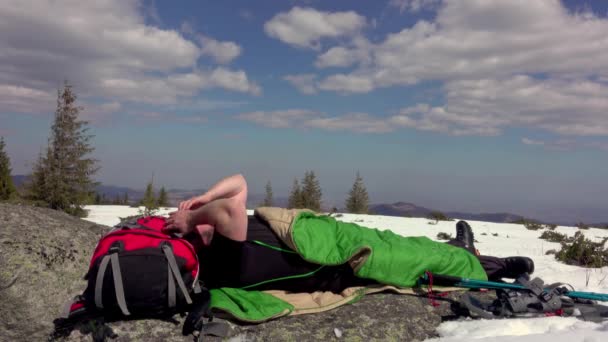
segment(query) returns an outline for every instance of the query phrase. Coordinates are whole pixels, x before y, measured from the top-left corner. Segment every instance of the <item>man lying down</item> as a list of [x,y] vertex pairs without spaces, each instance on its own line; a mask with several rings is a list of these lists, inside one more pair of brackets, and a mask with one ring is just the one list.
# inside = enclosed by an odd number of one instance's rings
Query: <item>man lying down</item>
[[[338,221],[331,217],[303,210],[259,207],[253,216],[248,216],[246,210],[247,184],[243,175],[233,175],[218,182],[204,194],[180,203],[178,211],[171,213],[165,228],[167,232],[195,235],[201,265],[201,278],[212,293],[212,306],[227,311],[244,320],[256,320],[247,317],[247,307],[249,292],[263,291],[273,295],[295,293],[342,293],[346,299],[354,296],[353,288],[368,294],[381,285],[388,285],[398,289],[412,288],[426,272],[482,280],[498,280],[502,278],[515,278],[524,273],[532,274],[535,265],[530,258],[518,256],[503,258],[480,255],[475,248],[471,227],[464,220],[456,224],[457,238],[444,244],[424,237],[403,237],[388,230],[382,231]],[[288,298],[287,313],[298,312],[298,307]],[[278,295],[283,301],[290,296]],[[260,303],[248,303],[258,307]],[[336,307],[335,303],[324,306]],[[321,304],[318,311],[324,311]]]

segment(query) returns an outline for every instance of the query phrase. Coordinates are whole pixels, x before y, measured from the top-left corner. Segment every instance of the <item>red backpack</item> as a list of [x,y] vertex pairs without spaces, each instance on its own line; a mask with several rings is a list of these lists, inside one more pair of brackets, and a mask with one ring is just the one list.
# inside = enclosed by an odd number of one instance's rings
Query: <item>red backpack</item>
[[199,281],[199,261],[193,245],[185,239],[176,235],[163,233],[162,229],[165,223],[165,217],[151,216],[131,221],[124,221],[115,226],[113,230],[102,237],[96,246],[85,278],[88,282],[87,289],[64,309],[64,319],[74,319],[79,317],[100,315],[107,319],[114,320],[135,317],[160,317],[186,311],[191,312],[184,325],[184,333],[189,334],[200,325],[199,321],[204,314],[209,314],[208,309],[210,296],[207,290],[201,288]]

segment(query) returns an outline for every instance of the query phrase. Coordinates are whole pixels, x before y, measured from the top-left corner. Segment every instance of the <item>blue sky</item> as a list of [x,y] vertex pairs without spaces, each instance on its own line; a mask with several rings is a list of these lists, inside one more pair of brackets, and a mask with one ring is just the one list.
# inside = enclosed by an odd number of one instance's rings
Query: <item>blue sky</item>
[[102,183],[142,188],[153,173],[157,182],[171,188],[206,188],[224,175],[241,172],[247,177],[252,193],[261,193],[270,179],[276,196],[286,196],[294,178],[311,169],[319,175],[326,204],[341,206],[358,170],[363,176],[373,203],[404,200],[443,210],[509,211],[539,218],[567,220],[608,221],[608,184],[605,180],[608,163],[608,4],[604,1],[452,1],[430,0],[345,1],[179,1],[128,1],[110,0],[101,2],[43,1],[5,1],[0,6],[0,134],[5,138],[15,174],[27,173],[47,139],[57,90],[65,78],[73,83],[94,137],[95,153],[102,167],[97,176]]

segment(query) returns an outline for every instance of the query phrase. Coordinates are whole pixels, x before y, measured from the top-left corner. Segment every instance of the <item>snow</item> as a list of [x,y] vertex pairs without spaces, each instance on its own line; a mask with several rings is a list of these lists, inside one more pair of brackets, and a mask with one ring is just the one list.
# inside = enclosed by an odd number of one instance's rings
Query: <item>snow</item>
[[515,319],[501,320],[477,320],[455,321],[442,323],[437,330],[441,338],[427,340],[431,341],[480,341],[525,341],[536,342],[549,341],[553,342],[594,341],[600,342],[608,339],[608,323],[600,324],[582,321],[572,317],[550,317],[546,318]]
[[[559,250],[560,244],[538,239],[544,230],[527,230],[523,225],[468,221],[475,233],[476,245],[481,254],[493,255],[501,257],[520,255],[531,257],[535,261],[536,269],[533,275],[541,277],[546,283],[562,282],[570,284],[578,291],[583,291],[608,293],[608,267],[597,269],[588,269],[563,264],[556,261],[552,255],[544,255],[547,250],[554,249]],[[579,341],[590,342],[608,341],[608,322],[599,323],[585,322],[572,317],[548,317],[499,320],[476,320],[466,319],[444,322],[436,329],[440,337],[428,341],[464,341],[571,342]],[[340,214],[336,219],[348,222],[353,222],[369,228],[387,229],[404,236],[425,236],[436,240],[437,233],[442,232],[455,236],[455,222],[447,222],[441,221],[436,224],[430,224],[428,219],[368,215]],[[89,213],[87,220],[100,224],[112,226],[120,222],[120,218],[139,214],[142,209],[123,206],[86,206]],[[608,230],[591,228],[583,231],[587,238],[597,241],[608,236]],[[572,236],[579,230],[574,227],[560,227],[554,231]],[[165,215],[177,208],[162,208],[157,214]]]

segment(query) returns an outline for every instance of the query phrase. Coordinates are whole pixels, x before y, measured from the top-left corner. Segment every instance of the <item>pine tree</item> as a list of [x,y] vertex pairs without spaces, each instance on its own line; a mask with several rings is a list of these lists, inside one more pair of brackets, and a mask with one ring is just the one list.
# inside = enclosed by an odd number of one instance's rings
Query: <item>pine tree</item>
[[[26,197],[33,202],[38,205],[49,205],[46,203],[47,189],[47,184],[48,178],[46,172],[47,158],[40,152],[36,161],[33,166],[32,174],[31,175],[29,181],[26,185]],[[46,157],[51,156],[50,148],[51,147],[47,147]]]
[[96,191],[92,191],[87,195],[86,204],[87,205],[92,205],[97,203],[95,203],[96,197]]
[[165,207],[169,206],[168,201],[168,196],[164,186],[162,186],[160,191],[159,193],[158,202],[158,206],[161,207]]
[[147,185],[143,198],[140,205],[144,206],[143,215],[148,216],[153,214],[158,209],[157,200],[155,194],[153,183],[152,179]]
[[428,215],[427,217],[430,219],[435,220],[435,224],[436,224],[440,221],[452,221],[454,220],[450,218],[440,211],[431,211]]
[[116,194],[113,201],[112,202],[113,205],[120,205],[121,203],[121,199],[119,194]]
[[351,190],[350,191],[349,196],[345,203],[347,212],[352,213],[363,214],[367,214],[368,212],[369,199],[368,194],[362,179],[358,171],[357,173],[355,181]]
[[98,169],[96,160],[87,156],[95,149],[89,144],[92,137],[88,132],[88,122],[79,119],[79,115],[83,108],[76,105],[76,95],[73,91],[71,85],[66,81],[62,90],[58,90],[57,106],[49,140],[46,156],[41,156],[35,165],[32,174],[32,181],[30,185],[30,194],[35,200],[46,203],[50,208],[64,211],[70,214],[79,216],[84,214],[83,207],[96,184],[91,178]]
[[310,209],[314,211],[320,211],[321,209],[322,191],[318,180],[315,175],[314,171],[307,171],[302,181],[302,189],[301,193],[302,199],[302,207]]
[[271,183],[272,182],[268,181],[265,188],[265,197],[263,203],[262,201],[262,206],[270,207],[273,206],[273,193]]
[[4,150],[5,144],[3,136],[0,140],[0,200],[7,200],[16,194],[16,189],[12,180],[11,175],[10,159],[7,154]]
[[303,208],[302,197],[302,190],[301,190],[299,182],[297,178],[294,178],[294,180],[290,194],[288,200],[288,208],[292,209],[293,208]]
[[125,205],[129,205],[129,201],[128,192],[125,192],[123,197],[122,204]]

